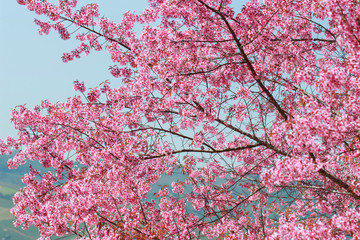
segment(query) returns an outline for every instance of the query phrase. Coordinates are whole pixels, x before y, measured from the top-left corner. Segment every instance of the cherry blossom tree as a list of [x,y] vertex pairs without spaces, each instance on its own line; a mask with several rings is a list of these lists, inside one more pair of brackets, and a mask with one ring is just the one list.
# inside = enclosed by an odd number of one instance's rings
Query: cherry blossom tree
[[[360,0],[280,0],[248,1],[239,12],[239,1],[223,0],[150,0],[147,8],[140,14],[127,12],[119,23],[100,16],[98,4],[77,5],[77,0],[59,0],[57,4],[44,0],[17,0],[21,4],[48,20],[35,20],[41,35],[56,30],[62,39],[76,38],[80,44],[76,49],[62,56],[65,63],[94,51],[106,51],[115,64],[109,69],[121,86],[113,88],[108,80],[93,88],[86,88],[83,82],[76,81],[73,86],[82,96],[71,97],[65,102],[50,103],[47,99],[33,109],[19,106],[12,110],[12,120],[19,137],[10,137],[0,142],[2,154],[17,153],[8,163],[9,168],[15,168],[29,161],[39,161],[47,171],[31,168],[22,180],[26,186],[15,194],[12,212],[16,219],[14,224],[26,228],[31,225],[38,228],[44,240],[53,236],[76,235],[78,239],[308,239],[360,239],[360,63]],[[135,24],[142,26],[140,33],[133,28]]]

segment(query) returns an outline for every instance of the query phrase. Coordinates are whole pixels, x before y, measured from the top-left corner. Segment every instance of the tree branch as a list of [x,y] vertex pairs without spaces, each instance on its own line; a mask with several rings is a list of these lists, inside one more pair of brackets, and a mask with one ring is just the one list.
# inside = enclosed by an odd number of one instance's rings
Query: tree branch
[[239,50],[253,77],[259,86],[265,93],[268,96],[269,100],[275,107],[280,114],[285,120],[285,122],[288,118],[288,115],[280,106],[272,95],[259,78],[252,64],[244,50],[242,45],[241,44],[234,31],[227,20],[225,16],[219,11],[211,7],[206,4],[201,0],[197,0],[199,2],[207,8],[216,14],[220,16],[220,18],[224,21],[234,40]]
[[[330,180],[334,183],[340,187],[344,189],[351,194],[351,196],[355,198],[356,199],[360,200],[360,196],[359,196],[352,190],[351,186],[346,183],[340,179],[334,176],[328,172],[323,168],[322,168],[318,170],[318,173],[324,177]],[[314,163],[316,163],[316,159],[313,153],[310,152],[309,154],[312,159]]]
[[[106,39],[117,43],[128,50],[131,51],[131,48],[128,46],[124,44],[113,38],[107,38],[102,34],[98,32],[83,25],[78,25],[81,27],[93,33],[97,34],[97,35],[105,38]],[[76,24],[77,24],[74,20],[60,16],[59,18],[70,22]]]

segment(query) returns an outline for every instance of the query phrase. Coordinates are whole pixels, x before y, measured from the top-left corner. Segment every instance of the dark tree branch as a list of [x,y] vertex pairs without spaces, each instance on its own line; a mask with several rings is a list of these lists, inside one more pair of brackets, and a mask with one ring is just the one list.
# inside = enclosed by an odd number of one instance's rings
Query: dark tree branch
[[[98,35],[99,36],[104,37],[104,38],[113,42],[116,42],[117,43],[128,50],[131,51],[131,48],[128,46],[124,44],[113,38],[107,38],[102,34],[98,32],[83,25],[79,25],[80,27],[85,29],[93,33]],[[60,20],[61,19],[77,24],[76,23],[74,20],[60,16]]]
[[277,102],[276,100],[265,86],[260,79],[253,66],[247,55],[244,50],[243,47],[240,42],[230,24],[227,20],[225,16],[219,11],[211,7],[206,4],[201,0],[197,0],[199,2],[207,8],[216,14],[220,16],[220,18],[224,21],[234,40],[239,50],[253,77],[261,89],[268,96],[269,100],[275,107],[280,114],[285,120],[285,122],[288,118],[288,115],[281,107]]
[[[360,200],[360,196],[359,196],[352,190],[351,186],[346,183],[340,179],[334,176],[327,171],[323,168],[322,168],[318,170],[318,173],[324,177],[330,180],[334,183],[340,187],[344,189],[351,194],[351,196],[355,198],[356,199]],[[316,159],[314,154],[313,153],[309,153],[310,156],[314,163],[316,163]]]

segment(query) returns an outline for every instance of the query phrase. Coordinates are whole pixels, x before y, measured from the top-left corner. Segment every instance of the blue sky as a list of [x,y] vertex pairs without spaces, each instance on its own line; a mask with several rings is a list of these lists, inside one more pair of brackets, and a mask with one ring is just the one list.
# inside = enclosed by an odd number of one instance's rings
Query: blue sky
[[[53,102],[62,101],[78,93],[74,92],[72,84],[74,80],[84,81],[87,87],[93,87],[108,79],[114,82],[119,80],[113,78],[108,71],[108,67],[113,64],[106,52],[93,52],[89,55],[68,63],[63,63],[61,59],[62,53],[70,51],[77,47],[77,42],[71,39],[66,41],[60,39],[56,32],[52,32],[46,36],[40,36],[37,32],[38,27],[34,23],[34,18],[39,17],[34,12],[30,12],[23,6],[17,4],[16,0],[0,1],[0,30],[2,34],[0,42],[0,139],[4,139],[7,135],[16,135],[16,131],[14,130],[10,121],[10,111],[14,106],[25,104],[31,108],[46,98]],[[147,5],[147,0],[120,0],[90,1],[78,0],[78,6],[91,2],[99,2],[101,15],[108,17],[113,20],[120,20],[123,13],[132,10],[139,12]]]

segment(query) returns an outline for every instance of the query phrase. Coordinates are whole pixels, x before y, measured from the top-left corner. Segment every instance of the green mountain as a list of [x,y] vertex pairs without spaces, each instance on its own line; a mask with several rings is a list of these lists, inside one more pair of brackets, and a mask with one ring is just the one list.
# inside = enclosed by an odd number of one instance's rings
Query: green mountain
[[29,164],[22,166],[17,169],[8,169],[7,164],[7,160],[13,156],[0,155],[0,240],[14,240],[25,239],[23,240],[37,239],[39,236],[39,234],[35,227],[29,229],[25,231],[20,228],[15,228],[12,223],[14,221],[14,217],[10,214],[10,210],[13,206],[12,197],[14,193],[24,186],[21,181],[21,177],[29,170]]

